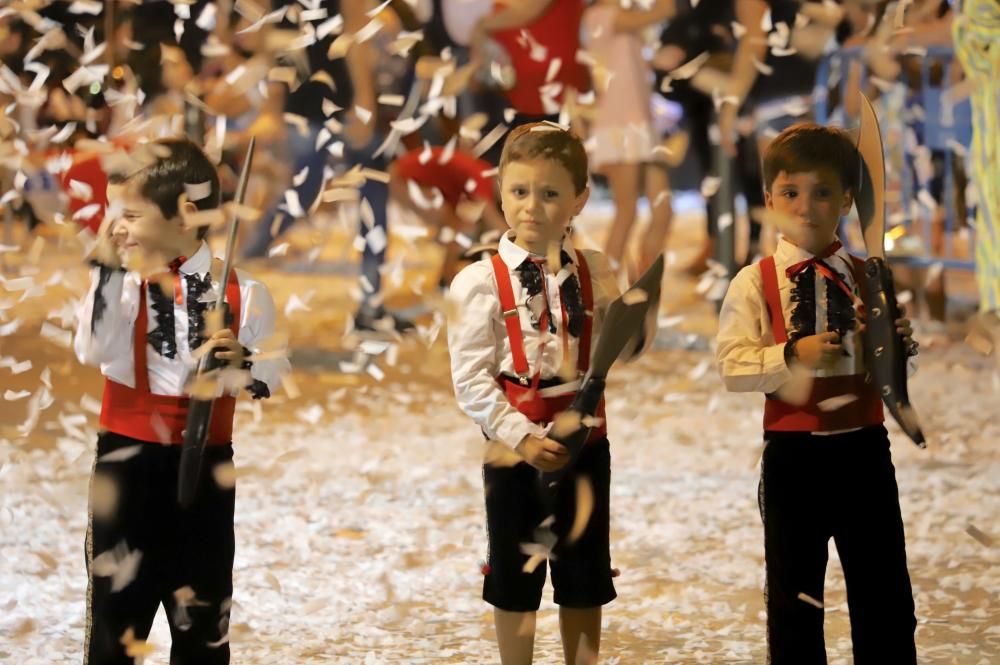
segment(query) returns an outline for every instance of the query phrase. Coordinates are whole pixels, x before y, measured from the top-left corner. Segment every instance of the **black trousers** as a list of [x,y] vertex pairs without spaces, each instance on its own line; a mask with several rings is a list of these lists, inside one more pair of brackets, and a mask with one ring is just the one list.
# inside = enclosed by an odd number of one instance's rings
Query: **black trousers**
[[[559,540],[548,563],[551,568],[555,603],[561,607],[594,608],[610,603],[617,595],[613,584],[610,551],[610,448],[607,438],[585,443],[579,457],[561,480],[555,498],[555,523],[552,528]],[[512,467],[483,466],[489,547],[488,562],[491,570],[484,576],[483,599],[494,607],[513,612],[537,611],[541,602],[546,574],[546,563],[542,561],[532,573],[524,573],[523,567],[530,557],[520,550],[521,543],[535,542],[535,530],[546,516],[538,491],[538,471],[526,463],[522,462]],[[581,535],[573,544],[567,541],[577,512],[577,482],[582,478],[589,482],[593,498],[592,510]]]
[[800,598],[800,593],[822,603],[829,539],[833,537],[845,575],[855,665],[904,665],[916,663],[914,602],[906,562],[903,526],[886,430],[881,425],[840,435],[817,436],[806,433],[766,432],[759,492],[759,503],[765,531],[769,662],[775,665],[826,665],[823,630],[824,610]]
[[128,655],[126,642],[146,639],[160,604],[164,605],[171,633],[170,665],[227,665],[230,659],[228,639],[234,551],[234,487],[220,487],[212,470],[218,465],[232,463],[232,445],[207,446],[197,499],[187,511],[177,505],[177,478],[181,447],[143,442],[108,432],[99,437],[94,468],[86,549],[88,581],[84,655],[84,665],[132,665],[136,660]]

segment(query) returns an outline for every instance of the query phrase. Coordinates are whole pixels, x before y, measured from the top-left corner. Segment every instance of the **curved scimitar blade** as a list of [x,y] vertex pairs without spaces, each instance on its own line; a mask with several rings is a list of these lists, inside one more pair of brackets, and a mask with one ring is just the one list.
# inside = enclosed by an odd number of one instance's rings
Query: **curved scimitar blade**
[[865,95],[861,94],[860,126],[857,148],[860,158],[860,181],[855,198],[868,257],[884,258],[885,210],[885,171],[883,145],[878,120],[871,103]]

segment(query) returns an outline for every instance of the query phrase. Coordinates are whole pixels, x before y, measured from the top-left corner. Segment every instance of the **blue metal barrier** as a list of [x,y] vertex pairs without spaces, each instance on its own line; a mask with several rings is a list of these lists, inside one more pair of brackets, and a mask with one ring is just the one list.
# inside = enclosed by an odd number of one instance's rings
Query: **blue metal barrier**
[[[888,191],[887,255],[890,260],[924,267],[940,263],[944,268],[974,270],[974,206],[972,201],[966,201],[967,213],[965,220],[957,220],[955,169],[953,151],[957,145],[968,149],[971,142],[971,113],[968,100],[950,104],[946,97],[953,68],[957,65],[952,47],[930,47],[921,59],[920,90],[916,93],[908,90],[905,81],[879,82],[880,98],[876,105],[886,150],[887,190],[892,186],[899,192],[898,200],[892,201]],[[871,79],[863,60],[863,48],[856,47],[827,54],[819,63],[814,93],[816,123],[850,125],[842,106],[845,99],[851,64],[862,62],[859,85],[863,91]],[[921,199],[927,200],[929,179],[918,182],[917,155],[912,149],[912,134],[920,134],[918,143],[943,160],[940,205],[944,208],[943,242],[935,249],[932,211]],[[912,239],[918,215],[920,219],[922,249],[918,251],[893,246],[896,240]],[[860,233],[843,233],[850,249],[862,253]],[[939,84],[932,86],[931,69],[936,64],[941,67]],[[829,96],[832,87],[839,91],[839,105],[831,107]],[[966,249],[963,253],[955,244],[956,235],[962,235]]]

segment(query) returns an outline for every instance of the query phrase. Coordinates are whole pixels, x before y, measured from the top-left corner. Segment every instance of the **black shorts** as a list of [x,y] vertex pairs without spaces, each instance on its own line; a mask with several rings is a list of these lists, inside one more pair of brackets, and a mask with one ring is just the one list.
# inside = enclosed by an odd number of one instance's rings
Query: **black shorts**
[[[610,453],[608,439],[602,439],[586,444],[579,458],[560,484],[556,499],[554,532],[560,538],[550,561],[555,603],[563,607],[582,608],[599,607],[612,601],[617,595],[612,581],[609,536]],[[509,611],[536,611],[540,605],[546,574],[546,563],[542,562],[531,574],[522,571],[530,556],[521,552],[520,544],[535,542],[534,531],[545,517],[538,493],[537,470],[523,462],[513,467],[485,466],[483,471],[489,544],[488,569],[484,577],[483,600],[498,608]],[[593,510],[582,535],[572,544],[566,543],[576,510],[577,479],[582,476],[588,478],[593,490]]]

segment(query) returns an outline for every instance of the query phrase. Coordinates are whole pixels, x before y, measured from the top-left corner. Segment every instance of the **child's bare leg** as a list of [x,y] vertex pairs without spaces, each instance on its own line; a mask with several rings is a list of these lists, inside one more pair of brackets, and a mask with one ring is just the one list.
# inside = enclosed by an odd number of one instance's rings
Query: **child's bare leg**
[[565,661],[566,665],[597,665],[600,642],[602,607],[588,608],[579,608],[559,607],[559,621]]
[[494,608],[494,620],[497,637],[497,642],[502,665],[531,665],[533,658],[533,650],[536,622],[536,612],[514,612]]
[[615,215],[605,247],[605,252],[612,262],[612,267],[616,269],[620,266],[625,255],[629,233],[635,221],[637,204],[640,188],[640,166],[635,164],[614,164],[603,167],[608,180],[615,208]]
[[[658,163],[647,163],[645,167],[645,176],[646,196],[649,202],[651,213],[650,224],[643,242],[641,243],[639,272],[644,272],[665,249],[672,221],[672,202],[670,196],[670,187],[669,174],[665,166]],[[662,192],[667,192],[665,197]]]

